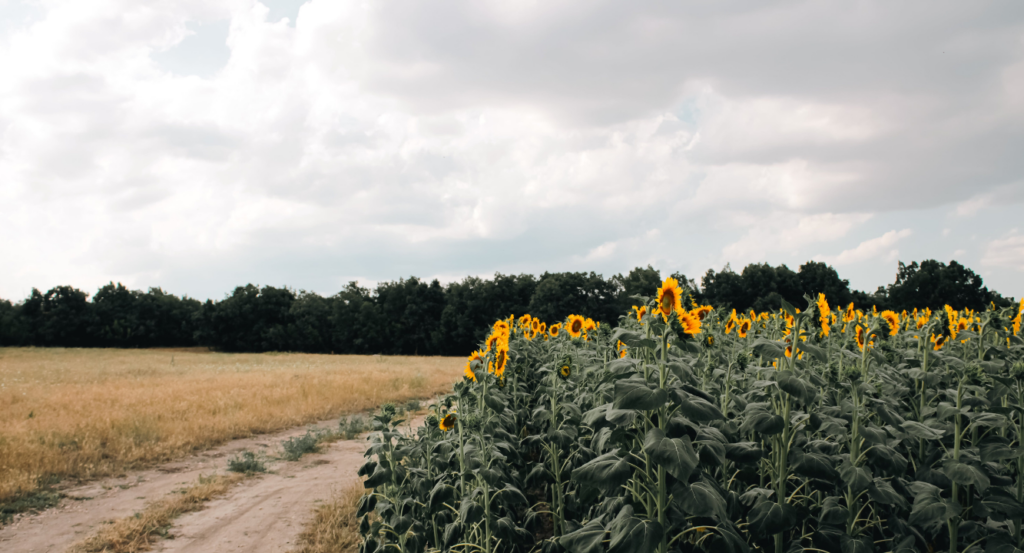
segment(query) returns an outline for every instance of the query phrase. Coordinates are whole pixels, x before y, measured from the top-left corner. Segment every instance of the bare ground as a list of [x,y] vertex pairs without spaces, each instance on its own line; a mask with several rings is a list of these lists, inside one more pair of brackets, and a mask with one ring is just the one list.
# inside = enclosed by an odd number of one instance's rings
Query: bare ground
[[[276,459],[267,466],[271,472],[245,480],[223,497],[209,502],[204,510],[185,515],[176,520],[170,532],[174,539],[159,542],[154,550],[162,552],[205,552],[210,551],[285,552],[295,548],[297,537],[312,514],[315,504],[329,498],[333,489],[358,478],[356,473],[368,445],[364,438],[323,444],[321,453],[306,455],[294,463]],[[307,426],[279,433],[236,440],[182,460],[157,467],[62,490],[68,496],[56,507],[37,514],[23,515],[0,530],[0,551],[7,553],[63,553],[74,543],[115,519],[133,515],[148,503],[193,483],[202,475],[225,471],[228,458],[244,450],[263,451],[272,456],[279,454],[281,440],[306,433]],[[321,425],[333,428],[336,420]],[[412,425],[422,424],[422,418],[417,418]]]

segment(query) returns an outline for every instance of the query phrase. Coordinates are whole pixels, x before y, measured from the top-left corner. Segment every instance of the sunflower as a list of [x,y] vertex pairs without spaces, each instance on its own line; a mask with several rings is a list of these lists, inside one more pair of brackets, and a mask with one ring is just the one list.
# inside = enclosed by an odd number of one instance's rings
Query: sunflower
[[881,312],[880,316],[885,320],[889,328],[889,335],[894,336],[897,334],[900,328],[900,318],[896,313],[890,310],[886,310]]
[[518,322],[520,327],[525,327],[530,326],[531,322],[532,322],[532,318],[529,314],[525,314],[519,318]]
[[482,361],[482,360],[486,352],[478,350],[474,352],[468,357],[466,365],[464,371],[465,376],[471,380],[475,382],[476,380],[476,376],[472,369],[472,363],[475,361]]
[[831,322],[831,307],[828,307],[828,300],[826,300],[824,294],[818,294],[818,319],[821,323],[821,333],[828,337],[828,323]]
[[[695,315],[702,322],[706,316],[713,310],[713,307],[709,305],[705,305],[691,310],[691,314]],[[735,310],[733,310],[733,317],[735,317]]]
[[495,356],[495,360],[490,364],[489,369],[498,379],[502,378],[507,363],[508,355],[508,351],[507,346],[503,348],[499,348]]
[[493,328],[494,333],[500,333],[509,334],[510,330],[508,321],[503,320],[499,320],[494,323]]
[[[856,334],[855,338],[859,349],[864,350],[865,346],[865,335],[868,330],[860,325],[856,325]],[[866,343],[869,348],[874,346],[873,340]]]
[[668,317],[674,312],[679,313],[683,312],[681,301],[682,291],[676,279],[670,277],[665,279],[662,285],[657,291],[658,311],[662,316],[664,321],[668,323]]
[[553,338],[558,336],[561,328],[561,323],[553,323],[548,329],[548,335]]
[[731,317],[727,322],[724,329],[725,334],[730,334],[735,326],[735,322],[734,321]]
[[547,324],[543,322],[539,324],[538,331],[539,333],[546,334],[547,332]]
[[946,336],[942,335],[937,336],[933,334],[931,338],[931,342],[933,343],[933,349],[936,351],[940,350],[943,347],[947,340]]
[[701,320],[689,312],[681,310],[678,313],[678,318],[684,332],[692,336],[701,333]]
[[746,338],[747,334],[750,329],[752,324],[750,320],[745,318],[740,321],[737,333],[740,338]]
[[566,329],[572,338],[580,338],[583,332],[585,325],[585,321],[584,317],[577,315],[569,315]]
[[843,317],[843,322],[853,322],[856,318],[856,312],[852,301],[848,306],[844,312]]
[[636,312],[636,317],[638,322],[642,322],[642,318],[647,312],[647,306],[633,306],[633,308]]
[[617,341],[616,347],[619,352],[619,357],[622,358],[626,357],[627,353],[627,345],[620,341]]
[[532,319],[530,322],[530,327],[533,333],[535,334],[540,331],[540,327],[541,323],[539,319]]
[[443,417],[438,425],[440,429],[445,432],[452,430],[455,426],[457,419],[456,415],[454,413],[450,413]]
[[562,362],[564,363],[559,367],[558,372],[559,376],[564,379],[568,379],[571,375],[572,371],[571,364],[566,362]]
[[584,330],[587,332],[597,329],[597,324],[591,318],[587,317],[584,322]]

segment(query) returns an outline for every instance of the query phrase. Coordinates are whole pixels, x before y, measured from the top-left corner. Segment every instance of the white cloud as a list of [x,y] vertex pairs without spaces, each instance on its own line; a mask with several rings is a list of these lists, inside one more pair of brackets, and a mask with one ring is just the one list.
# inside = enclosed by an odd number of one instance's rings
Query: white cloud
[[[330,0],[274,0],[271,10],[255,0],[186,1],[158,4],[113,0],[54,1],[0,34],[0,234],[19,238],[0,242],[0,257],[15,261],[0,279],[0,297],[22,297],[30,287],[69,283],[88,288],[118,278],[133,286],[161,285],[199,295],[217,295],[228,286],[255,279],[309,288],[334,287],[343,274],[381,280],[412,274],[489,274],[496,270],[628,270],[630,264],[662,263],[689,268],[694,259],[739,263],[787,258],[813,245],[840,241],[884,210],[912,210],[947,202],[965,213],[981,213],[995,205],[1020,201],[1024,128],[1017,91],[1024,60],[1019,7],[1000,14],[971,5],[941,4],[924,21],[884,8],[865,10],[809,5],[720,6],[710,9],[668,4],[454,2],[432,6],[402,1],[392,5]],[[974,46],[940,63],[920,59],[921,53],[966,42]],[[227,35],[203,31],[227,23]]]
[[815,259],[837,266],[850,265],[880,258],[890,261],[898,259],[899,253],[897,249],[892,248],[898,241],[911,235],[911,229],[903,229],[898,231],[892,230],[878,237],[864,241],[854,248],[845,250],[836,256],[821,255],[815,256]]
[[1007,268],[1019,272],[1024,271],[1024,235],[1017,234],[1015,228],[1009,235],[1002,238],[991,240],[986,246],[981,262],[985,267],[998,267]]

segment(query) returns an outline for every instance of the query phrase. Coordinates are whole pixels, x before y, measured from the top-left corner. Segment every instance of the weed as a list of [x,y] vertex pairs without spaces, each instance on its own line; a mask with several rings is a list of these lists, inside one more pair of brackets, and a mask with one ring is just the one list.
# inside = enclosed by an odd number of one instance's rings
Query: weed
[[338,434],[347,440],[355,439],[360,434],[369,430],[370,428],[368,421],[362,415],[354,415],[351,417],[343,417],[339,422],[339,429]]
[[266,472],[266,468],[263,455],[245,450],[238,456],[230,458],[228,462],[228,470],[232,472],[249,474]]
[[5,524],[15,515],[27,512],[36,512],[56,506],[64,495],[47,486],[36,491],[18,496],[10,500],[0,503],[0,525]]
[[328,432],[324,430],[316,429],[309,429],[304,435],[288,439],[282,442],[282,447],[284,451],[283,458],[290,461],[296,461],[305,454],[318,452],[320,442],[327,438]]

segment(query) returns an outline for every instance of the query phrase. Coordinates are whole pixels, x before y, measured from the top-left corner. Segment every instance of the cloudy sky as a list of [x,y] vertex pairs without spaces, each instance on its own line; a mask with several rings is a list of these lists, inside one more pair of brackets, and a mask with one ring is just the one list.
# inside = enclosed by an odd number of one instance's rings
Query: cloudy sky
[[1017,298],[1024,294],[1024,8],[1020,1],[800,2],[413,1],[282,0],[0,0],[0,298],[22,299],[35,287],[71,284],[91,292],[107,281],[219,299],[235,285],[251,282],[333,293],[353,279],[366,285],[410,275],[451,281],[473,274],[592,270],[609,276],[642,264],[697,277],[708,269],[765,261],[793,267],[812,259],[829,262],[857,288],[870,290],[893,280],[898,260],[957,259],[980,273],[990,287]]

